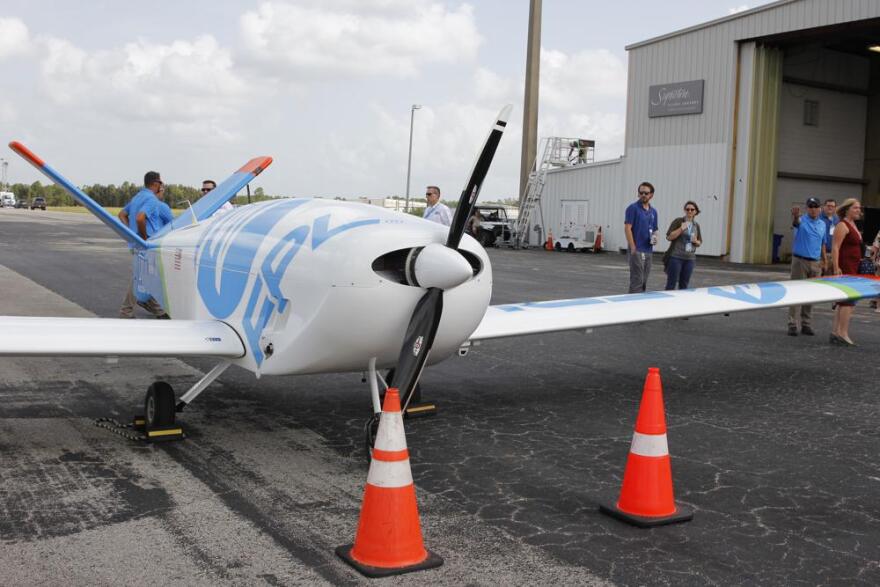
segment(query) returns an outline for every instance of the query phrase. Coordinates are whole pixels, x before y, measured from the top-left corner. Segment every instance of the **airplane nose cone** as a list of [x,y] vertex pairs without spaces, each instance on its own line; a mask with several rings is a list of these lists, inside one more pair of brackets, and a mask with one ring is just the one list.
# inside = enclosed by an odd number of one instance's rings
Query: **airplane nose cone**
[[453,288],[465,282],[474,275],[472,267],[464,257],[457,251],[443,245],[434,243],[426,246],[419,252],[413,267],[415,276],[419,286],[426,288],[435,287],[445,290]]

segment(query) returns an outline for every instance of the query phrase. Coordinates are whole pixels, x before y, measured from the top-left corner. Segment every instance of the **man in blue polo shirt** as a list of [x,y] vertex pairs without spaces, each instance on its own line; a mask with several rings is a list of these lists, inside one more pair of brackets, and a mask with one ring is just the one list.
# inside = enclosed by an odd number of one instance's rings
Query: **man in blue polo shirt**
[[638,200],[627,207],[625,214],[625,233],[628,245],[628,254],[630,273],[629,293],[637,293],[646,291],[646,286],[652,263],[653,247],[657,243],[658,219],[657,211],[649,204],[654,194],[654,186],[648,182],[642,182],[638,187]]
[[[826,262],[827,252],[825,243],[828,230],[826,223],[820,216],[821,210],[819,199],[811,197],[806,200],[807,214],[800,215],[800,207],[792,207],[792,226],[795,232],[792,252],[791,279],[807,279],[821,276],[822,268]],[[802,334],[810,336],[815,335],[811,325],[812,305],[794,306],[789,307],[788,335],[797,337],[798,331],[798,312],[800,315],[800,330]]]
[[827,259],[827,263],[823,263],[822,271],[822,275],[833,275],[833,267],[831,261],[831,255],[834,229],[840,220],[836,213],[837,204],[835,199],[825,199],[823,206],[821,218],[826,223],[826,231],[825,246]]
[[[118,214],[119,220],[141,236],[145,240],[154,234],[166,224],[174,220],[169,206],[162,201],[164,197],[164,185],[158,172],[150,171],[144,175],[144,186]],[[128,285],[128,289],[120,310],[120,318],[134,318],[133,312],[136,299],[133,290],[133,273]],[[157,301],[151,298],[149,301],[140,305],[160,319],[168,319],[169,316]],[[135,250],[130,246],[133,255]]]

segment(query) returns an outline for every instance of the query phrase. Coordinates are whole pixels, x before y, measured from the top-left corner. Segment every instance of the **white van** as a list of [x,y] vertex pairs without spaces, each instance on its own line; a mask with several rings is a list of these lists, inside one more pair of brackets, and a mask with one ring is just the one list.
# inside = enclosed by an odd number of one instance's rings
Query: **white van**
[[0,192],[0,206],[5,207],[14,207],[16,202],[15,195],[11,192]]

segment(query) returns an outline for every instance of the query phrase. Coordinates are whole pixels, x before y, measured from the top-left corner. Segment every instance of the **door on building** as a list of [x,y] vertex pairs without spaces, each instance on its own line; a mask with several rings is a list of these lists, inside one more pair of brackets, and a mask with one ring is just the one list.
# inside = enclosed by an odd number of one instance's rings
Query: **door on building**
[[588,200],[561,200],[562,212],[561,217],[562,219],[561,232],[560,237],[580,240],[584,240],[586,235]]

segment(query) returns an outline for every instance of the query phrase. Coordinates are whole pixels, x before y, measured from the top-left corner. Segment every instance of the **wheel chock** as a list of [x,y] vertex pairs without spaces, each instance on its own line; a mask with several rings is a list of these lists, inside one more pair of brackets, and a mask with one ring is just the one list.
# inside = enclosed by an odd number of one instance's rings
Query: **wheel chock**
[[154,429],[145,431],[145,440],[152,443],[182,440],[185,438],[185,433],[181,427],[176,426],[174,427],[159,429]]
[[438,409],[436,404],[432,403],[412,403],[405,409],[405,416],[408,418],[416,418],[436,415]]
[[142,415],[137,415],[133,417],[131,428],[137,431],[143,432],[145,428],[145,417]]

